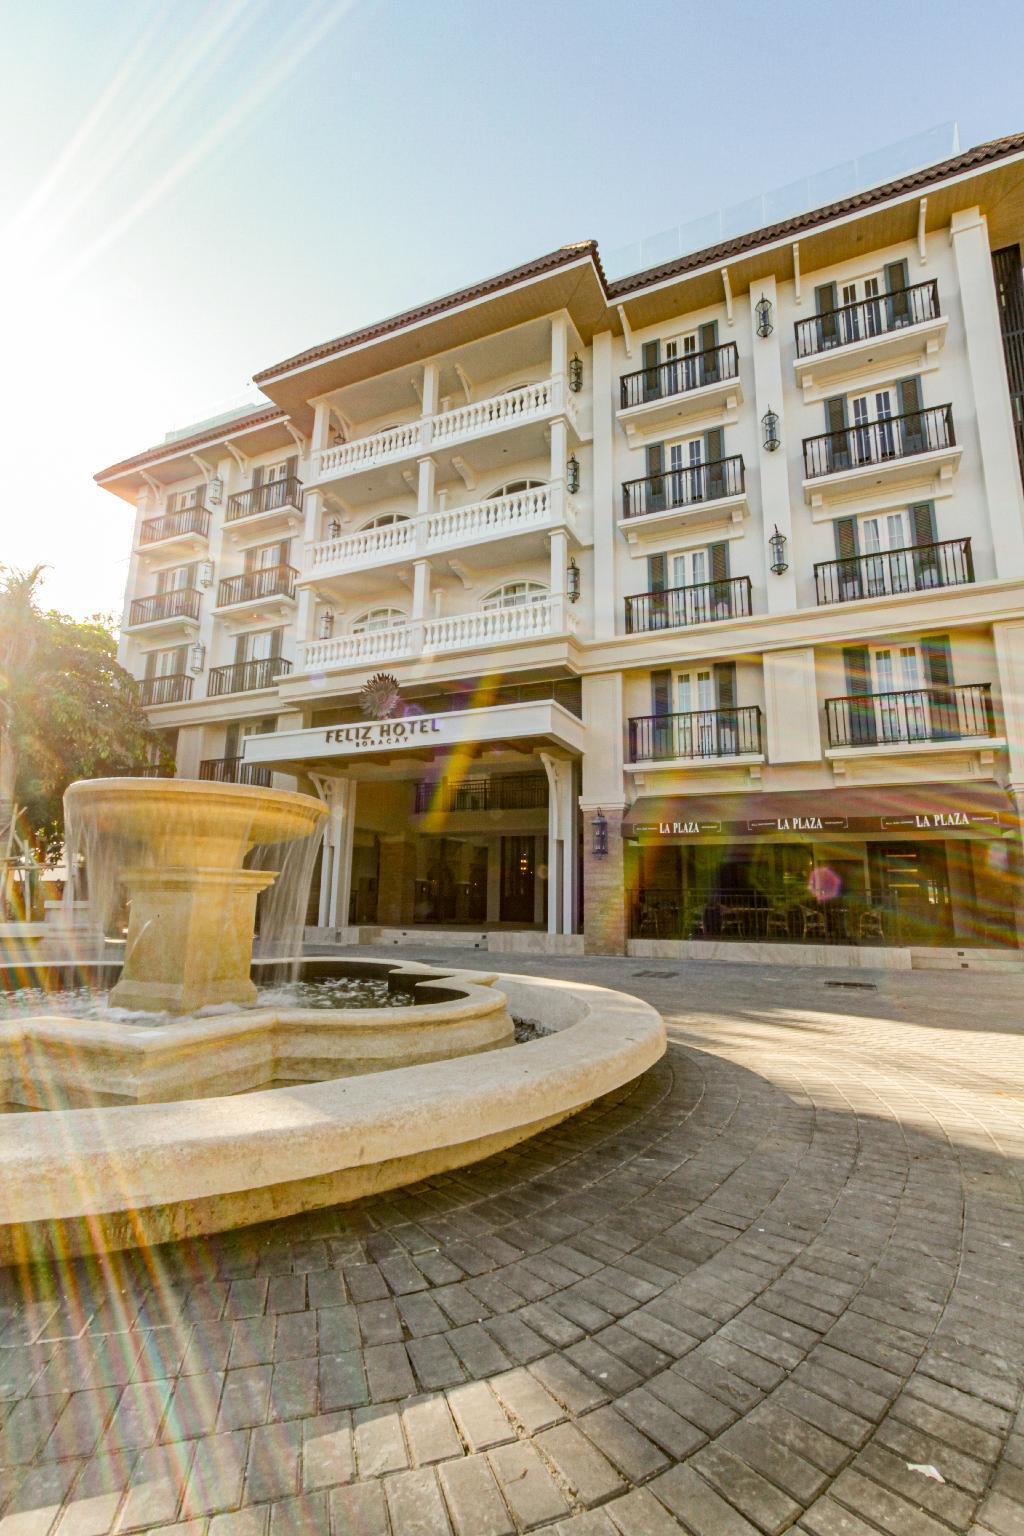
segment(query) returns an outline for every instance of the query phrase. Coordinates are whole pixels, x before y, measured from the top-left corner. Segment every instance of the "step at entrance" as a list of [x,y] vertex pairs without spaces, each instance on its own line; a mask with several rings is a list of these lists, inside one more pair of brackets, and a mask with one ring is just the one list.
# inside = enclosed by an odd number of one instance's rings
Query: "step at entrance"
[[1024,962],[1011,952],[973,949],[911,949],[911,970],[970,970],[991,973],[1024,973]]

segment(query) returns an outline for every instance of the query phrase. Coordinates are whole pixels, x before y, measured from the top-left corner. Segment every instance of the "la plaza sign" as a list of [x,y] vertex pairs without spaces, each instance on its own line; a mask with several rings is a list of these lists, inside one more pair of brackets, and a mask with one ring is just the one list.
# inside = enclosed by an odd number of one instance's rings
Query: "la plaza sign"
[[443,749],[471,743],[477,744],[522,739],[555,744],[577,755],[585,748],[583,723],[561,705],[549,700],[510,704],[436,714],[410,715],[385,720],[345,722],[327,726],[249,736],[245,739],[244,762],[286,771],[292,768],[403,750]]

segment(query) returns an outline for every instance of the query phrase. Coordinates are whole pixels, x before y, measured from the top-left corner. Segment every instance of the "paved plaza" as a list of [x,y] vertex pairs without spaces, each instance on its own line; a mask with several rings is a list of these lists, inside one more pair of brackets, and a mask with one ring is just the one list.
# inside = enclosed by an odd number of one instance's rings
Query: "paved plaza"
[[[485,1163],[368,1201],[184,1246],[24,1274],[0,1271],[0,1536],[83,1536],[170,1528],[187,1536],[270,1536],[316,1531],[341,1536],[501,1536],[531,1530],[566,1536],[748,1536],[792,1530],[808,1536],[926,1536],[1024,1533],[1024,1313],[1022,1309],[1024,977],[952,972],[874,974],[629,960],[508,960],[505,968],[619,987],[653,1002],[669,1022],[669,1052],[647,1075],[555,1129]],[[442,962],[486,969],[495,957],[446,951]]]

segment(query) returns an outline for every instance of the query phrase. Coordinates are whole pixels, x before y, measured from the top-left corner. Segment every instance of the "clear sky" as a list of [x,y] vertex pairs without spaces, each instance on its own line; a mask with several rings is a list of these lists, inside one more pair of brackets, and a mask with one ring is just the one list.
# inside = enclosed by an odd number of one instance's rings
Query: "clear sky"
[[605,251],[956,117],[964,146],[1024,128],[1019,0],[916,4],[668,0],[51,0],[0,0],[4,87],[0,95],[0,429],[4,440],[0,564],[49,564],[45,598],[73,614],[120,610],[132,511],[91,484],[96,469],[160,440],[166,431],[242,401],[252,373],[296,350],[566,243],[595,236]]

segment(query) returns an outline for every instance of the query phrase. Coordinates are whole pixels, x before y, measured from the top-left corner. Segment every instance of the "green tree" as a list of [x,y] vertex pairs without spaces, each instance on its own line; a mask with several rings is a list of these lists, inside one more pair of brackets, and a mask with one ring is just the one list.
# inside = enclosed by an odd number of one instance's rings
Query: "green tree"
[[110,621],[98,615],[82,621],[40,607],[38,593],[43,566],[26,572],[0,567],[0,823],[15,805],[21,809],[21,827],[45,859],[57,857],[63,841],[63,792],[73,780],[128,773],[147,764],[155,739],[140,706],[135,682],[116,660],[116,638]]

